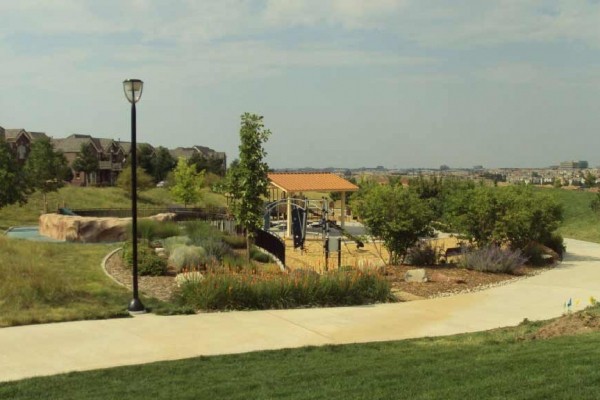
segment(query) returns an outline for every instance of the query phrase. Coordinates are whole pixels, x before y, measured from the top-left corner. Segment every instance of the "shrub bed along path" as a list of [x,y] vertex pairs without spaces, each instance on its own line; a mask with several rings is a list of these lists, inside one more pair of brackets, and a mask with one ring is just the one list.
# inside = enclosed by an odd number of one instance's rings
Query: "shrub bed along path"
[[[549,268],[534,268],[525,266],[520,269],[516,275],[497,273],[487,273],[464,269],[449,264],[445,266],[419,267],[407,265],[389,266],[385,268],[385,276],[391,282],[392,292],[400,301],[407,301],[439,297],[482,290],[507,283],[539,273]],[[138,281],[140,290],[143,294],[168,302],[177,286],[173,274],[165,276],[140,276]],[[130,289],[132,285],[131,270],[124,265],[121,256],[121,252],[117,252],[106,261],[105,268],[108,274],[112,276],[116,281]],[[424,268],[427,272],[430,281],[424,283],[404,282],[404,275],[409,269]]]
[[[169,301],[176,287],[176,283],[174,277],[174,273],[166,276],[139,276],[138,281],[139,290],[147,296],[156,298],[163,301]],[[105,267],[106,272],[121,284],[130,289],[132,288],[132,271],[124,265],[121,257],[122,251],[118,251],[106,260]]]

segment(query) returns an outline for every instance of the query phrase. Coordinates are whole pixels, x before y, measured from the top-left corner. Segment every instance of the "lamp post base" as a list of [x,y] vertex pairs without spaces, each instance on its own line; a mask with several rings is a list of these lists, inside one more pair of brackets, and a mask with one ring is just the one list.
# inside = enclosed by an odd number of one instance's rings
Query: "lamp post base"
[[130,302],[128,307],[128,311],[131,313],[145,313],[146,311],[144,306],[141,301],[137,298],[133,298]]

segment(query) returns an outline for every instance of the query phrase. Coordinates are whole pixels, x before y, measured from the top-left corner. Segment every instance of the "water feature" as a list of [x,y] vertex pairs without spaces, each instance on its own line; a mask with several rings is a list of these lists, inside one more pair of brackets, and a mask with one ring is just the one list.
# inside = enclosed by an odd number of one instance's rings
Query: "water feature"
[[38,226],[23,226],[21,227],[13,227],[6,231],[6,236],[10,238],[17,239],[22,239],[35,241],[54,242],[65,242],[63,241],[44,236],[40,234]]

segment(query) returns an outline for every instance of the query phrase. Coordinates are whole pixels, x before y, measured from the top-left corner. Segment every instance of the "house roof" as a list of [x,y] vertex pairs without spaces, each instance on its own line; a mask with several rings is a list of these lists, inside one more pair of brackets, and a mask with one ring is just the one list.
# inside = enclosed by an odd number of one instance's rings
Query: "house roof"
[[20,133],[25,131],[25,130],[21,128],[19,129],[5,129],[5,137],[7,141],[15,140]]
[[63,139],[53,139],[54,146],[56,150],[60,150],[64,153],[79,153],[81,149],[82,144],[92,143],[98,152],[99,151],[103,150],[98,140],[93,138],[89,135],[73,134]]
[[19,137],[19,135],[23,134],[27,136],[31,141],[34,141],[41,138],[47,138],[46,134],[42,132],[29,132],[21,128],[16,129],[2,129],[3,135],[6,141],[10,141],[11,142],[16,141]]
[[360,188],[350,182],[332,173],[314,172],[316,173],[269,173],[268,177],[271,182],[271,184],[287,192],[319,191],[330,192],[351,192],[356,191]]

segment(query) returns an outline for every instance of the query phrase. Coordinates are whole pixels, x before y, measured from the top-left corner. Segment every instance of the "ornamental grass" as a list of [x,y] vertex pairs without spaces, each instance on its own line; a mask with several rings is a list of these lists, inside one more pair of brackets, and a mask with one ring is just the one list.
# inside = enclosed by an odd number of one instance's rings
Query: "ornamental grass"
[[390,285],[385,278],[374,272],[355,271],[333,271],[322,275],[285,273],[275,274],[226,273],[212,272],[205,275],[205,279],[199,282],[184,282],[175,295],[175,301],[181,305],[201,310],[234,310],[295,308],[321,306],[341,306],[358,305],[389,301],[393,299]]

